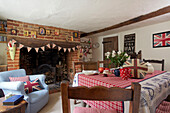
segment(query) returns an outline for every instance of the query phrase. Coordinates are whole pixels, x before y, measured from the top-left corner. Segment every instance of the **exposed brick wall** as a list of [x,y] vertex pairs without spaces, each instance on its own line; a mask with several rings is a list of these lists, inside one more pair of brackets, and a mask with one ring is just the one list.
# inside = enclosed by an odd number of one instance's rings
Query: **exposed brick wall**
[[7,59],[8,71],[13,70],[19,69],[20,68],[19,63],[20,54],[20,50],[21,49],[17,48],[16,47],[15,58],[14,60],[11,60],[10,55],[8,50],[7,53]]
[[[70,77],[72,79],[74,78],[73,72],[74,72],[73,66],[74,62],[76,62],[80,60],[78,59],[78,50],[75,51],[73,52],[71,52],[67,55],[67,66],[68,66],[68,74],[70,75]],[[76,67],[76,70],[77,70],[77,67]],[[72,69],[70,70],[70,69]],[[71,71],[72,70],[72,71]]]
[[[9,37],[26,38],[31,38],[31,31],[36,31],[37,35],[37,39],[48,40],[50,40],[65,41],[67,37],[70,41],[71,36],[73,36],[73,32],[78,32],[78,31],[65,29],[53,27],[51,26],[46,26],[42,25],[34,24],[27,23],[13,20],[7,20],[7,38]],[[20,68],[19,63],[20,65],[19,59],[20,61],[20,50],[18,47],[16,50],[15,59],[12,61],[10,57],[9,52],[7,52],[8,58],[7,57],[8,70],[13,70],[18,69]],[[70,73],[70,69],[73,69],[73,62],[79,60],[77,55],[78,51],[76,49],[76,51],[68,53],[68,58],[67,62],[68,66],[68,72],[71,76],[69,77],[73,78],[73,76],[71,72]],[[39,28],[42,27],[51,31],[51,33],[48,37],[48,35],[40,35],[39,32]],[[60,34],[59,36],[55,36],[54,33],[55,28],[60,30]],[[16,29],[17,31],[17,35],[11,35],[11,29]],[[74,38],[74,42],[80,42],[80,32],[79,32],[79,36],[78,38]],[[28,37],[25,37],[23,33],[24,33],[24,30],[27,30],[29,33]]]

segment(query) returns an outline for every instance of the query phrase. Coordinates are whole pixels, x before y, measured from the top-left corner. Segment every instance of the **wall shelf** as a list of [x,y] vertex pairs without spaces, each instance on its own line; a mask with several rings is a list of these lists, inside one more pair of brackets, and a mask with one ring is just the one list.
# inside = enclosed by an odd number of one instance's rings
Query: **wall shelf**
[[0,43],[8,43],[5,41],[0,41]]
[[6,34],[6,32],[4,31],[0,31],[0,34]]

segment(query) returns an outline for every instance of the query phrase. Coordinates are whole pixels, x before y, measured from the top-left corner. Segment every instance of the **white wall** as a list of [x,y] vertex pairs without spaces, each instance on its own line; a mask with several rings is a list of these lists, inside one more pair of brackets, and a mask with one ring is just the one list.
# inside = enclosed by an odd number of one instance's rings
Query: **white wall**
[[[119,38],[119,50],[123,50],[124,46],[124,35],[131,34],[131,33],[135,33],[136,35],[136,52],[139,52],[137,51],[142,50],[142,58],[149,59],[165,59],[165,70],[170,71],[170,47],[155,48],[151,47],[153,46],[152,38],[152,34],[166,31],[170,31],[170,21],[166,22],[165,22],[148,26],[143,27],[127,31],[120,32],[116,34],[113,34],[114,36],[117,35]],[[104,37],[109,37],[110,35],[108,36],[99,37],[95,38],[92,38],[93,44],[94,42],[98,42],[100,43],[100,47],[96,49],[93,49],[93,60],[95,61],[104,59],[103,58],[103,47],[102,42]],[[156,66],[155,69],[161,68],[157,66]]]

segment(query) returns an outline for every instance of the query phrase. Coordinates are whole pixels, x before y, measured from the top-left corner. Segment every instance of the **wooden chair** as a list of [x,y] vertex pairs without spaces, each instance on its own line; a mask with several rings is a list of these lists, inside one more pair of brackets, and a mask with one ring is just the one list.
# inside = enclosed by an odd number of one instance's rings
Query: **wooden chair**
[[97,65],[99,65],[97,67],[99,68],[101,63],[102,65],[103,63],[103,67],[105,67],[110,68],[115,66],[111,65],[109,65],[111,61],[109,60],[105,60],[103,61],[98,61]]
[[162,71],[164,71],[164,59],[160,60],[152,60],[148,59],[150,60],[143,59],[144,62],[155,63],[163,65],[162,66]]
[[74,99],[87,100],[91,100],[108,101],[130,101],[130,104],[129,113],[138,113],[139,109],[141,85],[138,83],[131,83],[131,89],[125,89],[116,87],[108,88],[101,86],[97,86],[89,88],[88,88],[84,86],[74,87],[70,87],[67,81],[63,81],[61,84],[62,103],[62,105],[63,113],[70,113],[70,100],[68,99]]
[[74,67],[73,65],[74,69],[74,75],[77,71],[76,66],[80,65],[78,66],[80,66],[79,71],[83,72],[81,71],[84,70],[97,70],[97,62],[74,62]]
[[0,98],[5,96],[4,93],[2,89],[0,89]]
[[138,53],[137,55],[136,52],[130,55],[130,59],[136,59],[136,58],[141,60],[142,58],[142,52],[141,49]]

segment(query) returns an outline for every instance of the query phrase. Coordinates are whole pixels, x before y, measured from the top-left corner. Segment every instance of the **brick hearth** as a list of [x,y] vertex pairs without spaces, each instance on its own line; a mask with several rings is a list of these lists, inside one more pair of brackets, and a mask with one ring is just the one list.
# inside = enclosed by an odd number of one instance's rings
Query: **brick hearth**
[[[63,41],[61,42],[68,40],[70,41],[71,40],[70,38],[73,34],[73,32],[79,32],[77,31],[71,30],[59,28],[54,27],[50,26],[45,26],[36,24],[32,24],[18,21],[12,20],[7,20],[7,37],[8,41],[14,37],[18,39],[18,38],[27,38],[25,39],[31,38],[30,32],[32,31],[36,31],[37,33],[37,37],[36,39],[44,40],[57,41]],[[16,50],[15,59],[13,60],[11,60],[9,53],[8,51],[7,53],[7,60],[8,70],[13,70],[20,69],[20,50],[18,46]],[[76,51],[68,53],[67,61],[68,73],[71,78],[73,78],[73,73],[69,71],[72,70],[73,70],[73,62],[78,61],[79,61],[78,56],[78,50],[76,50]],[[51,31],[51,34],[49,36],[45,35],[40,35],[39,32],[39,28],[42,27]],[[55,28],[60,30],[60,34],[59,36],[55,36],[54,33]],[[17,31],[17,35],[11,35],[11,29],[16,29]],[[29,33],[30,34],[26,37],[24,35],[24,30],[27,30]],[[78,38],[74,39],[74,42],[80,42],[80,36]],[[66,42],[66,44],[68,43],[70,42]],[[78,34],[80,35],[80,33]]]

